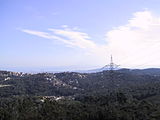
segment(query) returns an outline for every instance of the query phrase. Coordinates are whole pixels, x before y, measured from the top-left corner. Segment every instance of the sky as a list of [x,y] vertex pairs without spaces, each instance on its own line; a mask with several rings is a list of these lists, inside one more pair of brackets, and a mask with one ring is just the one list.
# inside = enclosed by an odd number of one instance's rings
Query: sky
[[98,68],[102,67],[110,63],[110,56],[113,56],[114,63],[118,64],[122,69],[123,67],[130,68],[149,68],[153,67],[160,68],[160,9],[160,0],[0,0],[0,13],[1,17],[0,22],[0,69],[15,70],[23,71],[23,70],[48,69],[55,71],[58,70],[76,70]]

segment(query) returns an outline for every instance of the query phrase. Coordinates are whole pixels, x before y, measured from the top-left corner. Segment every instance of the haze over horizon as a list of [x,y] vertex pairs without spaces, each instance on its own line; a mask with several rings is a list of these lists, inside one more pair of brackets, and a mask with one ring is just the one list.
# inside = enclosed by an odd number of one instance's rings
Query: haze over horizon
[[113,0],[100,0],[102,1],[94,0],[45,0],[46,1],[40,0],[0,0],[0,11],[1,15],[0,24],[1,25],[0,34],[1,38],[0,43],[0,69],[23,71],[48,70],[54,71],[63,70],[78,70],[100,68],[110,63],[110,55],[112,54],[115,63],[121,65],[121,68],[160,68],[160,61],[159,63],[160,55],[159,53],[160,49],[160,1],[156,0],[133,0],[135,1],[123,0],[119,1]]

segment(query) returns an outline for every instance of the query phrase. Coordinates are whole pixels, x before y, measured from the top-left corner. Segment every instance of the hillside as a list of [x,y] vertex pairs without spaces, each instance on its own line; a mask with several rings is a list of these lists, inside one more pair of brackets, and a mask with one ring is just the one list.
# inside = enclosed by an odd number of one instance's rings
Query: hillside
[[[3,97],[19,95],[25,95],[54,96],[72,96],[78,94],[93,92],[100,92],[102,93],[107,91],[118,90],[122,90],[126,92],[137,92],[140,90],[144,95],[146,91],[149,94],[159,94],[160,92],[159,87],[160,89],[160,74],[159,76],[160,72],[159,73],[156,71],[148,72],[148,70],[134,70],[122,69],[120,70],[114,71],[111,73],[110,71],[106,71],[95,73],[78,73],[74,72],[52,73],[47,73],[29,74],[10,72],[4,71],[0,71],[0,96]],[[146,90],[151,89],[151,92]]]
[[81,73],[73,72],[51,73],[45,73],[31,74],[14,72],[6,71],[0,71],[0,112],[1,120],[43,120],[83,120],[81,119],[90,120],[152,120],[160,120],[160,73],[156,70],[136,70],[122,69],[115,71],[105,71],[94,73]]

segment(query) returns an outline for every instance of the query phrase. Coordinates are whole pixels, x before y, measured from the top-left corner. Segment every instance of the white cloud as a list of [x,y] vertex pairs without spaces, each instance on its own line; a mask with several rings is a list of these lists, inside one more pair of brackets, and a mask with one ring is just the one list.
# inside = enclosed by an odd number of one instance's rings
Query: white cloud
[[43,32],[31,30],[23,29],[22,31],[26,33],[34,35],[48,39],[60,41],[61,42],[69,47],[74,47],[79,48],[85,50],[88,55],[89,52],[89,54],[88,58],[84,58],[89,61],[89,60],[96,65],[100,65],[104,64],[109,61],[109,57],[112,53],[116,63],[120,64],[123,67],[160,67],[160,61],[159,63],[160,57],[160,18],[159,16],[155,16],[152,12],[146,10],[144,11],[134,13],[132,18],[128,20],[128,23],[124,25],[116,27],[110,31],[106,32],[106,44],[102,44],[102,45],[96,43],[92,41],[90,36],[87,33],[81,32],[77,29],[72,28],[72,29],[65,25],[62,26],[62,29],[49,29],[48,28],[49,32]]
[[113,55],[116,56],[117,60],[122,66],[133,67],[160,67],[160,61],[159,63],[160,55],[160,29],[160,17],[155,16],[152,12],[148,11],[143,11],[141,12],[137,12],[133,14],[133,18],[130,19],[126,25],[120,26],[106,33],[106,39],[108,42],[108,48]]
[[51,31],[55,34],[66,38],[67,39],[73,43],[71,44],[80,48],[84,48],[88,49],[86,48],[93,49],[96,47],[96,44],[88,39],[90,39],[90,37],[88,35],[88,34],[81,32],[79,32],[71,30],[65,29],[67,30],[53,29],[48,29]]
[[103,48],[102,45],[98,45],[91,40],[90,39],[89,35],[83,32],[80,32],[74,29],[73,27],[73,29],[69,28],[66,24],[65,26],[63,25],[64,28],[62,29],[47,29],[53,33],[46,32],[42,32],[33,30],[23,29],[21,29],[21,31],[29,34],[34,35],[48,39],[55,40],[57,40],[65,44],[66,46],[70,47],[74,48],[72,47],[80,48],[85,50],[87,54],[90,53],[97,53],[97,51],[101,50]]
[[21,29],[21,31],[29,34],[38,36],[44,38],[53,40],[57,40],[62,42],[68,45],[72,45],[73,43],[62,38],[55,35],[50,34],[46,32],[42,32],[38,31],[25,29]]

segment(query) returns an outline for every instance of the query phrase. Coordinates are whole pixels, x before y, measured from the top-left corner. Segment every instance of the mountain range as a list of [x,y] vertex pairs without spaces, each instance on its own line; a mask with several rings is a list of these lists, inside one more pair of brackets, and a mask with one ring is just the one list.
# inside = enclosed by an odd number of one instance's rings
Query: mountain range
[[16,72],[4,71],[0,71],[0,96],[3,97],[7,96],[28,95],[59,96],[73,96],[79,94],[99,92],[100,93],[106,92],[106,91],[115,89],[118,90],[123,90],[129,92],[129,89],[133,89],[132,93],[136,92],[142,88],[147,89],[147,87],[149,87],[153,89],[153,93],[159,94],[160,91],[156,91],[156,90],[155,86],[160,87],[160,69],[155,68],[152,68],[148,69],[121,69],[112,71],[106,70],[105,70],[98,72],[99,70],[81,72],[72,72],[50,73],[41,73],[33,74]]

